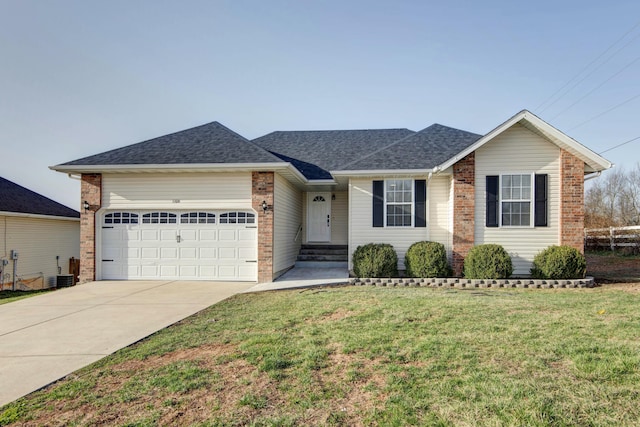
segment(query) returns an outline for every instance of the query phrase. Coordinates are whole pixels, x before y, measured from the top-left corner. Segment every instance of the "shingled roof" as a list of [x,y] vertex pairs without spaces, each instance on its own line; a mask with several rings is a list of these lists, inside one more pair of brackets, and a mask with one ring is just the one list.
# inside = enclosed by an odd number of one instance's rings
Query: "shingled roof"
[[217,122],[213,122],[203,125],[98,154],[65,163],[58,166],[111,165],[213,164],[268,163],[282,163],[282,160]]
[[32,191],[4,178],[0,177],[0,211],[17,213],[76,218],[80,217],[79,212]]
[[481,138],[481,135],[468,132],[437,124],[434,124],[422,130],[370,153],[359,159],[340,166],[334,170],[369,170],[374,169],[379,170],[408,169],[431,169],[450,159]]
[[408,129],[374,129],[372,130],[337,130],[315,131],[276,131],[253,140],[253,142],[283,159],[292,163],[308,179],[331,179],[330,170],[339,170],[341,165],[352,162],[389,145],[394,142],[415,133]]

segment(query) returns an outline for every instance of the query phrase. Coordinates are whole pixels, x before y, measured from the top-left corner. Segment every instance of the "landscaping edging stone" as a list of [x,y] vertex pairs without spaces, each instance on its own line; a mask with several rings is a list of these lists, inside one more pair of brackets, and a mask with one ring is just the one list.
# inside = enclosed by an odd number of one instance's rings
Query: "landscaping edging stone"
[[453,278],[349,278],[349,284],[359,286],[367,285],[392,287],[417,286],[439,288],[524,288],[539,289],[562,288],[592,288],[598,286],[593,277],[588,277],[584,279],[560,280],[516,279],[475,279]]

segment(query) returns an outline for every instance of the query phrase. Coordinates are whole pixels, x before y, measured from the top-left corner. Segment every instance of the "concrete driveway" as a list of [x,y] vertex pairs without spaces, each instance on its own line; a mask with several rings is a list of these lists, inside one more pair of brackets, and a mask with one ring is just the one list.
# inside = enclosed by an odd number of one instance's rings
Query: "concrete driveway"
[[42,387],[66,375],[230,296],[253,287],[255,283],[229,283],[193,281],[101,281],[58,290],[0,306],[0,406],[10,402]]

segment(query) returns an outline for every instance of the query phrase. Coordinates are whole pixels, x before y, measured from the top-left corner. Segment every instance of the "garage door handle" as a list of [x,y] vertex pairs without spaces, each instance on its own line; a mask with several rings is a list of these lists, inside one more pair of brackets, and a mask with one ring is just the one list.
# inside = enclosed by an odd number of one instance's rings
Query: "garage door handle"
[[106,229],[112,229],[115,227],[111,226],[104,226],[101,228]]
[[253,263],[257,263],[257,260],[246,260],[245,262]]
[[102,262],[114,262],[114,260],[112,259],[103,259]]
[[247,226],[244,228],[250,228],[254,229],[258,227],[256,226]]

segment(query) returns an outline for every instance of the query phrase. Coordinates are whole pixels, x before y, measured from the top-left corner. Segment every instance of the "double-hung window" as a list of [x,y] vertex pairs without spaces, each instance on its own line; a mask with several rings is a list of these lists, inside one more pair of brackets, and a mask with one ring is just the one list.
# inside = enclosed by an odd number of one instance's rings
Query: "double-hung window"
[[548,174],[515,174],[486,175],[486,227],[548,227]]
[[501,214],[502,226],[522,226],[527,227],[531,226],[532,210],[532,174],[510,174],[501,176]]
[[390,179],[385,181],[385,192],[386,224],[387,227],[411,227],[413,215],[413,180],[409,179]]
[[426,180],[422,179],[399,179],[378,180],[373,180],[372,185],[373,194],[372,201],[372,227],[389,227],[422,228],[426,227]]

